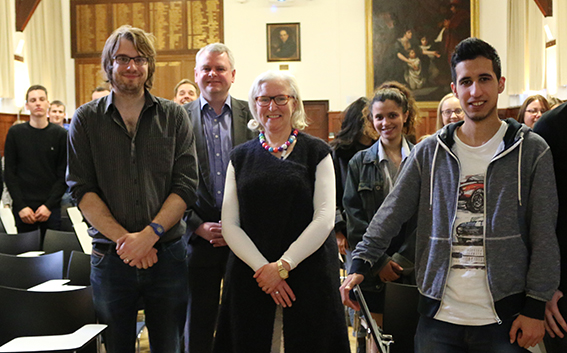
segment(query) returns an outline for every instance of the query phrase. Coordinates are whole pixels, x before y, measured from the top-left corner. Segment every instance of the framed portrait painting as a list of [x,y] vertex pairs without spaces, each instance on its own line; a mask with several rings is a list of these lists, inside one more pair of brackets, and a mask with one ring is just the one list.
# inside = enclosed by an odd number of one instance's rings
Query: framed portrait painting
[[393,80],[404,84],[410,89],[421,107],[436,107],[437,102],[446,94],[450,92],[451,75],[450,68],[450,59],[455,46],[465,38],[478,35],[478,0],[366,0],[367,38],[367,90],[370,96],[375,89],[384,82]]
[[300,61],[300,23],[275,23],[273,24],[267,24],[267,58],[268,62],[285,61]]

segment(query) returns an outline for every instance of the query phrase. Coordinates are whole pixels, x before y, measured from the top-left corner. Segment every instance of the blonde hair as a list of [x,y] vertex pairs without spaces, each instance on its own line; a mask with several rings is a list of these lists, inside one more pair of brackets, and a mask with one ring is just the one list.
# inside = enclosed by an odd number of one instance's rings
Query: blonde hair
[[449,93],[443,97],[439,103],[437,110],[437,122],[436,126],[437,130],[440,130],[444,125],[442,115],[442,108],[445,101],[451,98],[457,98],[453,93]]
[[258,76],[253,83],[249,92],[249,107],[254,119],[248,123],[248,128],[252,130],[258,130],[261,125],[257,110],[256,100],[261,84],[272,81],[281,81],[287,84],[288,87],[291,91],[291,96],[293,96],[296,102],[296,108],[292,114],[291,119],[292,128],[302,130],[307,127],[307,118],[301,98],[297,81],[294,76],[284,72],[278,71],[267,71]]

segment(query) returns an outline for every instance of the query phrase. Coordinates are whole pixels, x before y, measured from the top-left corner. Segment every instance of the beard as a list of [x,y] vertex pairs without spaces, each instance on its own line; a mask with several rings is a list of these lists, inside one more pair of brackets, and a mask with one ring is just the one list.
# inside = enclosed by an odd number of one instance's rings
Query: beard
[[144,88],[145,82],[142,82],[142,80],[130,80],[123,78],[119,73],[113,72],[113,78],[112,86],[119,92],[123,94],[130,95],[136,95],[140,93]]
[[482,121],[489,117],[494,113],[497,108],[496,105],[494,107],[490,109],[488,113],[484,115],[470,116],[467,111],[463,110],[465,113],[465,114],[471,121],[478,122]]

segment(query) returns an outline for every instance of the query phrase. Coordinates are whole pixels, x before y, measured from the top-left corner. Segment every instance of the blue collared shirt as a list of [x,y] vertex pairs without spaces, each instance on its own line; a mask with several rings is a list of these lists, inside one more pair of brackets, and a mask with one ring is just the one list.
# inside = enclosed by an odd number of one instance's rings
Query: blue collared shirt
[[227,167],[229,162],[229,155],[232,148],[232,138],[231,134],[232,128],[232,117],[231,96],[228,95],[220,115],[217,115],[215,111],[201,95],[199,99],[201,109],[202,123],[203,123],[208,155],[210,172],[210,177],[213,182],[212,185],[217,207],[221,209],[224,192],[224,187]]

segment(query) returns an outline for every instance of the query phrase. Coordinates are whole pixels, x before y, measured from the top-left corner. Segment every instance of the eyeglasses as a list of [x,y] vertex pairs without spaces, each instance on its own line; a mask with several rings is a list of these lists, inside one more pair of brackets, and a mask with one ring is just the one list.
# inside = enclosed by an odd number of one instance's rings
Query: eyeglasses
[[462,116],[464,113],[462,109],[460,108],[456,108],[458,109],[450,110],[452,109],[447,109],[442,111],[442,115],[447,118],[451,117],[452,114],[455,113],[455,115],[460,116]]
[[526,110],[527,113],[534,114],[538,114],[538,113],[542,114],[546,112],[546,110],[528,109],[530,110]]
[[133,60],[136,66],[142,66],[148,63],[148,59],[149,58],[140,56],[134,57],[130,57],[126,55],[118,55],[113,57],[113,60],[119,65],[124,66],[129,64],[131,60]]
[[273,100],[277,106],[282,106],[286,105],[290,98],[296,99],[295,98],[295,97],[287,95],[278,95],[276,96],[259,96],[255,98],[257,104],[262,107],[266,107],[270,105],[271,101]]

